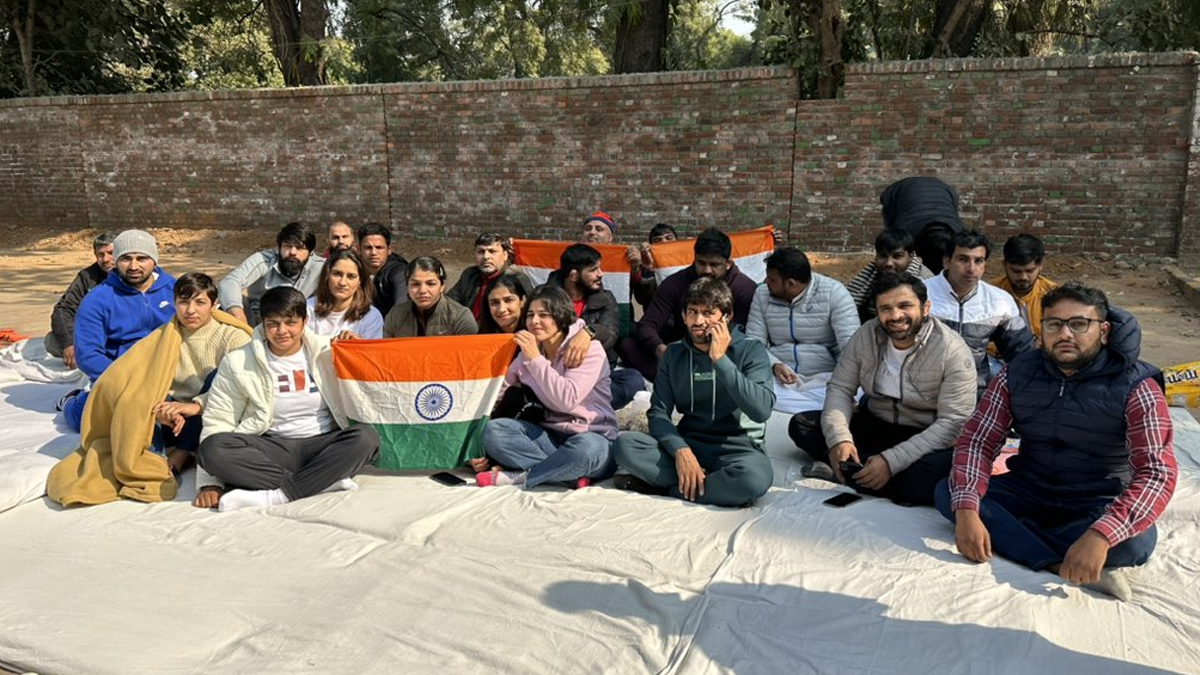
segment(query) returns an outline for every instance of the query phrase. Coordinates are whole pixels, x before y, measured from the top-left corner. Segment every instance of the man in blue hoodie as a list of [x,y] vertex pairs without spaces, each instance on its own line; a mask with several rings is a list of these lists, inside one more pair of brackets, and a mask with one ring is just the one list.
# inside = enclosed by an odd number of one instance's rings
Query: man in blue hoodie
[[[732,323],[733,298],[729,287],[719,279],[703,277],[690,284],[683,299],[682,320],[687,330],[685,338],[670,344],[660,359],[648,417],[649,433],[621,432],[613,450],[619,465],[630,473],[613,477],[618,488],[677,497],[700,503],[721,506],[748,505],[767,491],[773,480],[773,468],[762,447],[766,424],[775,402],[770,359],[763,344],[749,339]],[[678,410],[683,416],[677,426],[672,421],[672,413]]]
[[[120,356],[137,342],[174,316],[173,292],[175,279],[157,267],[158,247],[153,235],[141,230],[126,230],[117,236],[113,243],[114,268],[103,282],[84,297],[76,314],[74,332],[75,356],[78,367],[93,382]],[[61,398],[58,405],[70,429],[79,431],[88,392],[75,390]]]

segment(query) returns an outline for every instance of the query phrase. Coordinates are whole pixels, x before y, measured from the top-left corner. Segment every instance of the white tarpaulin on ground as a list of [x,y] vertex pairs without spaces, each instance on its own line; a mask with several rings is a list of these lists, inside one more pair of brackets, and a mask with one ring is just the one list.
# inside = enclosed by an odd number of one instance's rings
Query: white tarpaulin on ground
[[[217,513],[192,508],[186,499],[161,505],[124,502],[66,511],[5,481],[0,503],[25,502],[0,514],[0,664],[19,672],[58,673],[531,673],[959,673],[1200,673],[1200,583],[1200,426],[1175,408],[1181,471],[1177,494],[1160,523],[1159,550],[1133,578],[1134,601],[1123,604],[1000,560],[975,566],[954,553],[952,527],[932,510],[867,499],[842,510],[821,506],[835,486],[799,476],[787,447],[785,418],[778,414],[769,427],[777,486],[752,510],[719,509],[593,487],[585,490],[445,487],[421,477],[363,476],[358,492],[323,495],[260,512]],[[44,474],[55,455],[69,452],[75,441],[54,427],[53,403],[65,385],[19,383],[0,386],[0,477]]]

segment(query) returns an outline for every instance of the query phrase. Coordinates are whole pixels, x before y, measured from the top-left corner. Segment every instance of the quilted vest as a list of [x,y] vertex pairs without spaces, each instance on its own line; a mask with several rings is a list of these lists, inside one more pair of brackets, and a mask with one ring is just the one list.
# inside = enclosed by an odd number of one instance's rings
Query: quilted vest
[[1008,464],[1012,472],[1053,493],[1068,496],[1116,497],[1130,481],[1129,454],[1126,445],[1125,401],[1135,385],[1159,372],[1156,368],[1139,360],[1130,361],[1106,346],[1092,363],[1070,377],[1066,377],[1039,349],[1025,352],[1012,361],[1008,369],[1008,386],[1014,427],[1020,435],[1020,451]]

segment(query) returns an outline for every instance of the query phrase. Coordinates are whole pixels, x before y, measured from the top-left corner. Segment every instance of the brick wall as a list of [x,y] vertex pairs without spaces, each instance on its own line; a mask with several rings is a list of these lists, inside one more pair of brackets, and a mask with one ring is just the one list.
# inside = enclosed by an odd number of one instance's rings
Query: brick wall
[[1020,229],[1042,235],[1053,250],[1170,255],[1200,249],[1200,144],[1196,53],[1081,58],[973,60],[863,64],[850,67],[842,100],[796,101],[796,74],[782,68],[584,78],[100,97],[0,100],[0,225],[74,225],[116,229],[137,224],[275,229],[288,219],[390,222],[400,232],[430,238],[496,229],[533,237],[570,237],[586,213],[601,207],[617,216],[622,240],[638,239],[656,221],[672,222],[688,233],[713,223],[730,229],[776,223],[806,249],[861,250],[880,226],[877,195],[891,181],[907,175],[940,175],[960,190],[964,220],[1001,239]]
[[937,175],[959,189],[962,219],[1000,241],[1019,230],[1038,234],[1053,250],[1175,255],[1183,214],[1191,141],[1195,124],[1196,54],[1159,54],[1039,59],[961,60],[867,64],[849,67],[843,99],[836,102],[804,102],[797,117],[796,198],[793,203],[792,234],[817,249],[841,249],[869,239],[880,225],[877,195],[892,181],[906,175]]

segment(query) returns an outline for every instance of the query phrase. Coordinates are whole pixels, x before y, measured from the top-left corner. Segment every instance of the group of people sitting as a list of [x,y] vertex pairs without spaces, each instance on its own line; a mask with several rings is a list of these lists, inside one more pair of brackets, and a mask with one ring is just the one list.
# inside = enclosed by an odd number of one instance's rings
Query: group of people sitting
[[[174,280],[159,267],[154,237],[137,229],[95,240],[96,265],[81,273],[56,307],[46,347],[92,379],[91,391],[71,392],[60,404],[68,424],[83,431],[83,448],[52,471],[47,493],[64,504],[171,497],[169,477],[199,460],[197,506],[230,509],[276,505],[328,490],[356,488],[351,478],[377,454],[380,440],[368,426],[349,426],[335,396],[328,396],[331,340],[510,333],[518,350],[482,439],[486,456],[470,461],[478,486],[564,484],[578,488],[612,476],[615,487],[719,506],[748,506],[769,489],[775,477],[764,447],[766,423],[775,410],[789,414],[788,435],[810,460],[804,472],[909,506],[935,506],[954,523],[958,549],[971,560],[986,561],[992,552],[1125,598],[1129,587],[1113,569],[1144,563],[1155,546],[1155,523],[1173,492],[1176,474],[1172,429],[1157,369],[1139,360],[1140,330],[1133,316],[1108,302],[1102,291],[1075,283],[1058,286],[1040,275],[1045,246],[1034,235],[1017,234],[1004,245],[1004,274],[991,283],[982,280],[993,249],[987,236],[962,226],[953,189],[935,178],[907,178],[882,194],[885,227],[875,240],[875,259],[847,284],[814,272],[805,253],[784,245],[769,255],[761,285],[737,269],[728,235],[712,227],[695,238],[693,264],[656,283],[651,244],[676,239],[674,228],[656,224],[644,244],[628,247],[631,295],[645,308],[632,332],[622,337],[617,299],[604,288],[600,254],[591,244],[613,242],[617,222],[603,211],[587,217],[578,243],[565,247],[558,268],[540,288],[514,267],[508,238],[488,232],[476,238],[474,263],[448,291],[444,266],[432,256],[408,261],[391,250],[391,231],[382,225],[330,225],[327,250],[319,257],[311,228],[294,222],[279,231],[276,249],[253,254],[219,283],[198,272]],[[118,461],[117,445],[160,452],[161,487],[120,479],[147,455]],[[618,431],[616,412],[652,383],[646,431]],[[113,455],[115,493],[97,497],[89,452]],[[1020,437],[1020,450],[994,478],[993,465],[1009,438]],[[135,399],[143,414],[124,424],[127,399]],[[129,387],[141,375],[151,386]]]

